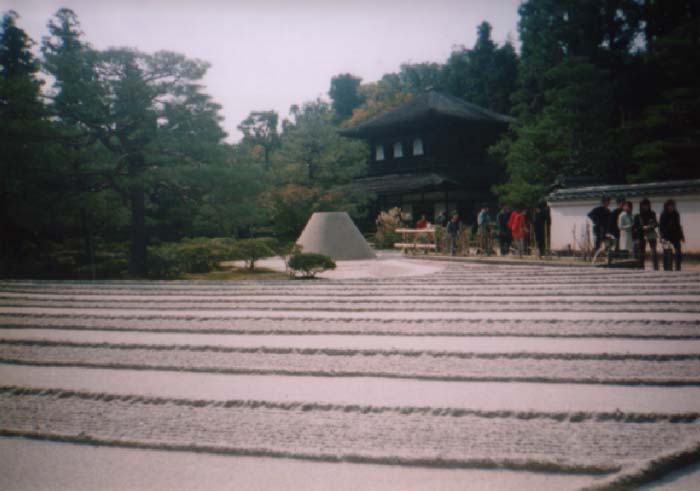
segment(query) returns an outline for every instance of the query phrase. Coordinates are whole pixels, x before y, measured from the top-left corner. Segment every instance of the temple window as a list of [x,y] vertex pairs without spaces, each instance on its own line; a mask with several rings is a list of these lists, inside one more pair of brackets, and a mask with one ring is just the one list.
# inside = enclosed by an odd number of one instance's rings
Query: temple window
[[413,140],[413,155],[422,155],[424,154],[422,138],[418,137]]
[[375,148],[375,160],[378,161],[382,161],[385,159],[384,152],[384,148],[382,144],[377,144]]
[[403,152],[402,143],[397,141],[394,145],[393,153],[393,157],[395,158],[399,158],[403,157]]

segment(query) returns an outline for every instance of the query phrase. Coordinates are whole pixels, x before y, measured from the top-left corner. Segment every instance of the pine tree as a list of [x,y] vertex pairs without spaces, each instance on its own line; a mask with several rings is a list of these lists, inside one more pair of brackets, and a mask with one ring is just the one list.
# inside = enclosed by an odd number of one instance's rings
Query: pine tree
[[482,22],[477,29],[477,40],[471,49],[460,48],[454,49],[441,71],[441,87],[450,93],[473,103],[494,111],[502,113],[509,113],[511,108],[510,98],[516,86],[518,61],[517,55],[512,45],[508,41],[499,47],[491,38],[492,26],[487,22]]
[[8,272],[11,266],[20,266],[26,252],[28,241],[38,243],[42,220],[45,210],[42,206],[45,198],[46,176],[39,173],[38,168],[47,154],[45,144],[52,135],[40,95],[41,83],[36,76],[40,66],[31,53],[32,39],[17,25],[18,13],[11,11],[4,14],[0,28],[0,234],[3,238],[0,254],[0,273]]
[[200,81],[209,67],[206,62],[188,59],[180,54],[164,51],[149,55],[132,49],[117,48],[99,52],[80,41],[78,20],[72,12],[62,8],[49,26],[52,37],[43,40],[47,71],[56,78],[54,111],[61,121],[75,132],[74,141],[80,141],[80,151],[99,155],[88,168],[80,171],[92,175],[98,188],[107,188],[118,195],[128,210],[130,237],[129,274],[142,277],[146,273],[148,235],[147,216],[153,213],[164,217],[164,209],[191,206],[202,198],[208,191],[200,180],[203,173],[223,164],[227,157],[222,142],[225,134],[221,128],[220,107],[201,91]]
[[279,147],[278,123],[279,119],[277,112],[273,111],[253,111],[249,115],[237,128],[243,133],[243,138],[241,143],[241,147],[246,147],[247,151],[254,154],[258,149],[262,149],[262,159],[266,170],[269,169],[271,156],[272,152]]
[[700,153],[700,18],[697,11],[694,17],[690,14],[685,23],[666,35],[654,39],[649,62],[659,74],[660,93],[657,99],[647,107],[641,120],[632,130],[636,143],[633,149],[634,162],[629,179],[635,182],[640,182],[664,179],[677,179],[700,178],[700,167],[697,163],[697,158]]
[[509,138],[503,140],[493,151],[506,161],[509,181],[495,189],[505,201],[521,205],[532,204],[546,195],[550,186],[559,175],[609,175],[612,164],[610,123],[612,106],[612,92],[606,73],[583,58],[568,58],[544,74],[545,93],[543,99],[544,110],[522,122],[516,122]]
[[362,104],[364,100],[359,90],[362,79],[351,74],[347,73],[337,75],[331,78],[331,84],[328,94],[332,101],[332,108],[335,114],[335,118],[336,122],[341,122],[348,119],[352,116],[354,110]]
[[526,0],[520,7],[519,31],[522,45],[517,88],[513,95],[513,111],[516,121],[510,132],[493,151],[507,167],[508,182],[496,188],[503,199],[529,204],[544,197],[558,175],[591,175],[606,181],[624,180],[627,149],[619,130],[631,116],[639,112],[639,55],[632,49],[640,31],[641,6],[638,2],[623,0],[594,0],[587,2],[572,0]]

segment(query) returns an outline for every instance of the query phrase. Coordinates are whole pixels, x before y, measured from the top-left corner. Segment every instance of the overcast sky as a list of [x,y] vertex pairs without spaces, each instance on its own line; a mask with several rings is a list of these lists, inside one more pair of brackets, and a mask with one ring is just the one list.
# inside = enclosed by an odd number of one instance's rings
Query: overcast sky
[[517,10],[520,0],[140,0],[0,0],[0,10],[15,9],[20,15],[19,25],[38,43],[46,33],[46,23],[59,7],[69,7],[77,13],[88,42],[99,49],[114,46],[129,46],[148,52],[166,49],[209,61],[212,66],[205,79],[207,90],[223,108],[224,125],[232,142],[240,138],[236,127],[250,111],[273,109],[286,117],[290,105],[326,96],[332,75],[348,72],[374,82],[385,73],[396,71],[403,62],[443,62],[454,45],[473,45],[476,35],[476,27],[483,19],[492,23],[494,40],[501,43],[509,37],[517,43]]

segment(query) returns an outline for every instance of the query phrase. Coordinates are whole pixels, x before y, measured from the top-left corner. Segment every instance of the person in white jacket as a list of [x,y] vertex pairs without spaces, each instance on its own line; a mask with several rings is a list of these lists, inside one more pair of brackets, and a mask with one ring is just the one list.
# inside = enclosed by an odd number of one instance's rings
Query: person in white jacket
[[633,228],[632,205],[633,204],[628,201],[623,204],[623,210],[619,215],[617,224],[620,231],[619,247],[620,251],[627,251],[628,254],[632,254],[634,250]]

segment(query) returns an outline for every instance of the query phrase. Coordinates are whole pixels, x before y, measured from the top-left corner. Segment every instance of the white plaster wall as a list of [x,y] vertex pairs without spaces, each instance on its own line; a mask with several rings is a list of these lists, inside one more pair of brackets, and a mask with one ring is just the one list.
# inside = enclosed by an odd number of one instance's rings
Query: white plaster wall
[[[587,216],[591,209],[599,204],[599,200],[583,200],[579,201],[550,202],[552,223],[551,232],[551,250],[562,250],[571,247],[579,251],[579,244],[574,244],[573,230],[576,230],[577,241],[580,241],[582,233],[591,223]],[[683,248],[684,252],[700,253],[700,194],[690,195],[672,196],[666,195],[660,196],[650,195],[646,196],[651,202],[652,208],[657,214],[657,219],[663,208],[663,202],[670,198],[676,200],[677,208],[681,215],[681,222],[685,232],[686,242]],[[634,213],[639,212],[639,202],[643,197],[637,197],[629,199],[634,205]],[[612,210],[615,205],[614,200],[611,206]]]

